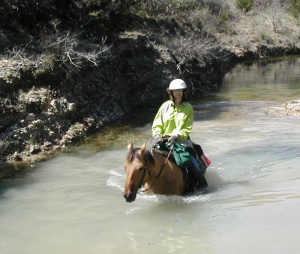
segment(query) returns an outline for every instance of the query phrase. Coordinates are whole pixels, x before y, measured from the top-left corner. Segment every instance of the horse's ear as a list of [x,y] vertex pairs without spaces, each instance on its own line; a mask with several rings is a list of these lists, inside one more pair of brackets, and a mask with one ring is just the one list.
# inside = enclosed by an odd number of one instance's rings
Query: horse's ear
[[128,141],[127,149],[130,151],[134,150],[133,149],[133,143],[130,141]]
[[146,143],[145,141],[141,148],[141,154],[143,154],[145,152],[146,148]]

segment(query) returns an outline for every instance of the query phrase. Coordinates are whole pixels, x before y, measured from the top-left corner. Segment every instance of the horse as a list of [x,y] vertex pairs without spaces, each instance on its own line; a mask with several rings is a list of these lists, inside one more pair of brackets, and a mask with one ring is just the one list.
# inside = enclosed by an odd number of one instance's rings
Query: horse
[[177,166],[175,162],[165,157],[163,153],[156,149],[146,150],[146,141],[141,148],[134,148],[133,143],[129,141],[128,144],[128,153],[125,164],[126,180],[124,192],[124,197],[128,203],[135,201],[138,192],[143,185],[144,191],[147,194],[175,195],[182,196],[185,194],[186,184],[182,170]]

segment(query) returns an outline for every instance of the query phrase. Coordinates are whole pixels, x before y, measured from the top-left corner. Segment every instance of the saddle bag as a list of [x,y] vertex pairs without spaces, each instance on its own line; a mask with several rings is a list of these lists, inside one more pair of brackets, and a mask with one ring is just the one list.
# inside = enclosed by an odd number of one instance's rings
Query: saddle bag
[[178,143],[174,143],[173,146],[173,155],[177,165],[181,167],[190,167],[191,165],[190,153],[189,148],[185,146]]

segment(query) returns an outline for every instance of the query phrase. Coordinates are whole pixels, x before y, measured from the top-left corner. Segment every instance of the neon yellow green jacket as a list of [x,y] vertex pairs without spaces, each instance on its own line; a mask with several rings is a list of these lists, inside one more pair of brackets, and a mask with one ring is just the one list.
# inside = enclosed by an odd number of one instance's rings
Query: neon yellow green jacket
[[152,136],[154,137],[159,134],[163,136],[169,135],[170,136],[176,135],[180,135],[181,139],[185,139],[191,134],[194,119],[194,115],[193,108],[191,104],[187,102],[185,102],[178,106],[174,106],[173,101],[169,100],[162,104],[157,113],[154,119],[152,126]]

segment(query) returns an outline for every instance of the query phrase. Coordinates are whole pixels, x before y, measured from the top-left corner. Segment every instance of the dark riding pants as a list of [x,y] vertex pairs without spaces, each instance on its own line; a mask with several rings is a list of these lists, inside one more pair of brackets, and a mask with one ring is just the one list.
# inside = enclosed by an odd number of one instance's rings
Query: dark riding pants
[[204,170],[202,169],[201,168],[199,163],[195,157],[191,155],[190,154],[191,166],[189,168],[190,171],[194,177],[197,182],[197,184],[203,187],[207,186],[207,183],[204,176]]

